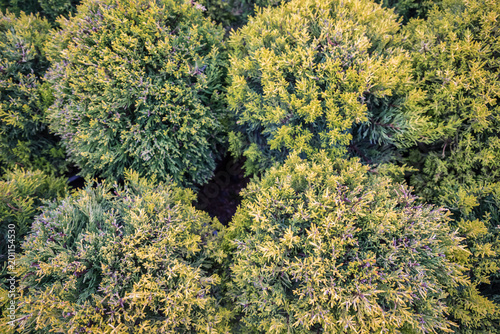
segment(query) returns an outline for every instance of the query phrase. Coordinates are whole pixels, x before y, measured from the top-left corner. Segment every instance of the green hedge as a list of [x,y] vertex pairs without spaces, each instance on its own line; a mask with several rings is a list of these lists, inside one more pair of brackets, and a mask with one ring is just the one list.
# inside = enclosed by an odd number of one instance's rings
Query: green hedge
[[97,1],[83,1],[77,15],[69,20],[62,18],[58,21],[63,29],[52,34],[53,42],[48,48],[52,65],[46,78],[54,90],[55,104],[47,111],[52,130],[59,134],[72,160],[81,168],[84,176],[98,175],[112,179],[121,179],[125,168],[132,168],[144,176],[154,176],[163,180],[170,176],[186,185],[196,183],[203,184],[212,176],[218,154],[218,146],[224,137],[221,120],[224,109],[222,103],[222,79],[226,59],[222,52],[224,31],[203,17],[201,9],[188,1],[166,0],[151,2],[147,0]]

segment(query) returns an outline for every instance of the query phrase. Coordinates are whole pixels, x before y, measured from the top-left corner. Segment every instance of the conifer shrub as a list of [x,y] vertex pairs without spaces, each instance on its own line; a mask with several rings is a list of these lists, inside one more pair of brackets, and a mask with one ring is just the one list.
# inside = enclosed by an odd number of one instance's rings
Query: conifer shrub
[[10,305],[10,299],[9,294],[10,290],[9,273],[17,271],[17,261],[21,253],[20,245],[24,238],[30,231],[31,225],[36,214],[40,213],[40,207],[44,201],[54,200],[67,194],[67,188],[65,180],[43,172],[38,170],[34,171],[30,171],[18,168],[6,172],[0,179],[0,295],[0,315],[5,314],[6,310]]
[[324,153],[310,161],[302,160],[294,153],[282,166],[272,168],[260,179],[254,179],[243,192],[243,201],[226,233],[226,250],[232,255],[230,293],[242,313],[242,321],[246,327],[241,332],[282,333],[434,333],[440,330],[449,331],[452,326],[447,318],[446,289],[457,286],[463,279],[461,266],[448,258],[461,250],[460,239],[449,227],[449,214],[447,210],[418,202],[406,185],[394,183],[388,175],[386,167],[379,167],[376,174],[368,172],[369,168],[354,160],[330,160]]
[[51,88],[41,82],[41,78],[49,65],[43,49],[48,40],[50,25],[47,20],[34,15],[27,15],[22,12],[18,18],[13,13],[0,14],[0,168],[12,168],[16,165],[30,169],[38,169],[50,172],[58,170],[61,172],[65,170],[64,150],[59,144],[57,138],[49,134],[46,118],[44,112],[52,102]]
[[221,328],[222,310],[218,310],[215,292],[221,278],[210,271],[221,261],[223,255],[218,246],[222,227],[217,219],[211,219],[206,213],[196,210],[191,204],[195,193],[175,186],[172,182],[158,183],[140,178],[137,172],[127,172],[124,187],[108,183],[91,183],[60,202],[45,207],[33,224],[33,231],[23,245],[24,255],[20,260],[21,288],[22,296],[18,301],[18,331],[30,332],[97,333],[212,333]]
[[193,183],[203,184],[213,173],[218,153],[217,145],[223,141],[221,121],[223,110],[221,89],[221,77],[224,71],[225,57],[221,50],[224,30],[203,17],[202,11],[194,2],[175,0],[150,1],[146,0],[117,0],[96,1],[89,0],[82,3],[76,16],[69,19],[59,18],[62,30],[53,35],[54,41],[48,49],[49,57],[53,62],[47,76],[48,82],[54,86],[55,104],[47,111],[52,130],[60,135],[70,157],[81,169],[84,176],[99,175],[106,178],[121,179],[125,168],[132,168],[144,176],[155,176],[162,181],[170,176],[186,185]]
[[498,29],[495,19],[500,13],[500,3],[493,1],[466,1],[454,0],[445,10],[433,10],[428,20],[413,20],[405,28],[405,47],[412,52],[413,73],[418,87],[427,91],[419,107],[424,111],[428,122],[427,131],[420,135],[419,141],[425,141],[429,136],[434,139],[429,145],[420,144],[410,150],[408,161],[422,170],[413,177],[412,183],[424,199],[445,203],[454,210],[460,210],[467,214],[479,205],[480,199],[495,193],[497,189],[495,185],[500,179],[500,163],[498,131],[500,123],[500,107],[496,104],[500,94],[500,79],[498,73],[500,66],[500,42],[497,37]]
[[2,258],[7,254],[7,246],[9,243],[7,230],[9,225],[13,224],[15,227],[15,247],[19,250],[20,243],[24,237],[30,230],[31,224],[36,214],[40,213],[40,207],[44,200],[54,200],[67,194],[67,187],[65,179],[52,176],[38,170],[31,171],[19,168],[5,172],[0,181],[0,234],[2,237],[0,262],[6,259]]
[[283,4],[277,8],[261,9],[243,28],[232,34],[229,42],[230,56],[228,103],[234,114],[235,129],[229,136],[230,150],[234,156],[246,156],[246,170],[248,174],[264,170],[276,161],[282,162],[292,150],[307,157],[320,149],[327,149],[334,155],[342,155],[353,138],[353,125],[359,124],[355,134],[355,141],[397,146],[412,145],[421,117],[412,110],[412,103],[420,98],[421,92],[411,90],[407,55],[397,47],[399,25],[395,14],[370,1],[364,0],[321,0],[302,1],[298,0]]
[[[490,321],[483,318],[488,314],[499,313],[500,254],[500,108],[498,104],[500,93],[500,41],[498,37],[498,19],[500,15],[500,2],[476,0],[469,1],[447,0],[430,12],[427,20],[412,20],[404,29],[405,40],[404,47],[411,52],[413,75],[418,89],[425,90],[425,96],[418,105],[427,122],[418,144],[408,150],[406,162],[419,170],[411,176],[411,183],[420,197],[451,209],[455,219],[453,225],[465,239],[469,253],[457,259],[469,268],[473,285],[460,292],[460,303],[451,311],[462,325],[460,329],[477,327],[478,332],[500,331],[500,321],[498,317]],[[429,143],[423,143],[429,138],[434,138]],[[482,293],[476,289],[478,284]]]

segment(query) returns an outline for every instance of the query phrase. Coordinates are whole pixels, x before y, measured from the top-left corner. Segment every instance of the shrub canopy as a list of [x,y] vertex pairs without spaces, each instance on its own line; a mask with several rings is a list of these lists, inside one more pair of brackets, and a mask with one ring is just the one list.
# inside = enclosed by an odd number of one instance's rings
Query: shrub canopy
[[270,169],[261,179],[254,179],[243,193],[243,201],[228,229],[226,238],[232,259],[232,280],[230,290],[235,301],[244,314],[243,320],[249,330],[270,333],[310,333],[315,332],[342,333],[360,333],[399,332],[426,333],[449,329],[451,324],[446,318],[447,308],[445,304],[446,289],[462,281],[461,266],[448,260],[448,255],[460,250],[458,235],[449,229],[449,215],[446,210],[417,202],[407,186],[393,183],[381,167],[378,176],[367,174],[368,168],[355,161],[340,160],[332,161],[323,154],[313,162],[303,161],[294,153],[282,166]]
[[207,16],[213,19],[215,22],[220,23],[227,29],[235,29],[247,23],[249,17],[255,13],[255,8],[258,7],[278,6],[282,2],[286,2],[286,0],[211,0],[200,0],[199,3],[203,6]]
[[53,22],[58,16],[63,15],[67,15],[76,11],[76,5],[79,4],[80,0],[38,0],[39,4],[44,15],[48,17]]
[[42,47],[48,42],[50,25],[46,20],[34,15],[27,15],[23,13],[18,17],[11,13],[4,14],[0,13],[0,168],[12,168],[17,165],[23,167],[61,173],[65,171],[64,151],[54,136],[49,134],[44,112],[52,101],[51,91],[47,85],[43,84],[40,80],[49,65]]
[[212,332],[219,326],[221,319],[213,292],[220,280],[216,274],[206,274],[223,257],[218,249],[219,232],[222,227],[216,219],[212,220],[207,214],[196,210],[191,204],[195,194],[190,190],[182,190],[169,182],[157,184],[139,178],[138,173],[128,173],[123,188],[109,183],[95,184],[89,183],[86,187],[60,202],[47,206],[33,224],[33,232],[22,246],[25,253],[21,260],[21,288],[23,292],[17,313],[22,315],[17,330],[24,331],[78,333],[84,331],[104,333],[152,333],[180,331],[185,333]]
[[182,184],[205,183],[213,173],[217,156],[216,144],[221,142],[223,137],[220,121],[222,110],[220,90],[224,61],[223,54],[219,51],[224,33],[223,29],[203,18],[201,9],[188,1],[166,0],[155,1],[141,0],[117,0],[95,1],[90,0],[82,3],[76,16],[69,19],[60,18],[61,31],[55,33],[49,51],[50,59],[54,62],[47,77],[54,90],[55,102],[48,112],[52,130],[61,135],[65,146],[71,158],[81,169],[84,176],[100,175],[111,179],[121,179],[125,168],[131,168],[143,175],[166,179],[170,175]]
[[17,249],[21,241],[30,230],[31,224],[36,214],[40,213],[40,206],[44,200],[52,200],[65,195],[68,190],[66,184],[66,180],[48,175],[40,171],[29,171],[19,168],[14,170],[6,172],[2,177],[0,181],[0,235],[2,235],[2,242],[1,253],[4,257],[7,253],[7,239],[8,235],[7,231],[10,224],[15,224],[16,243]]
[[40,207],[43,202],[47,200],[54,200],[67,194],[67,185],[64,179],[55,177],[38,170],[34,171],[29,171],[19,168],[8,170],[0,179],[0,314],[8,314],[6,308],[10,306],[10,302],[11,298],[9,297],[10,283],[6,280],[11,277],[10,273],[16,271],[18,267],[17,261],[21,253],[20,245],[24,238],[31,230],[31,225],[36,214],[41,212]]
[[[492,301],[500,297],[493,287],[500,285],[500,230],[498,226],[500,219],[500,107],[498,103],[500,96],[500,41],[498,37],[500,10],[500,3],[496,1],[470,0],[444,0],[429,13],[427,20],[411,20],[404,29],[404,47],[411,52],[412,72],[417,89],[425,90],[424,98],[417,105],[427,122],[417,144],[404,155],[409,158],[402,160],[417,168],[410,181],[418,194],[427,200],[449,208],[454,214],[455,221],[453,225],[466,240],[470,254],[464,254],[459,260],[470,269],[471,279],[477,284],[483,284],[483,291]],[[467,327],[472,328],[477,326],[479,331],[492,331],[494,327],[483,326],[500,322],[498,318],[489,323],[481,318],[493,305],[478,294],[467,291],[462,297],[461,306],[452,313]],[[500,327],[495,324],[496,330],[500,332]],[[488,288],[489,283],[493,284],[492,289]]]
[[240,30],[232,34],[230,41],[230,58],[228,102],[235,118],[235,131],[230,134],[230,150],[233,155],[246,157],[246,169],[248,174],[264,170],[276,162],[282,162],[292,150],[307,156],[320,149],[326,149],[335,155],[344,154],[353,137],[351,131],[354,124],[363,122],[364,126],[356,131],[357,140],[380,144],[404,145],[412,142],[419,123],[419,115],[410,112],[411,102],[401,107],[402,101],[418,99],[420,93],[407,90],[409,81],[407,55],[397,48],[397,32],[399,28],[395,14],[368,0],[328,1],[311,0],[305,1],[296,0],[276,8],[264,8]]

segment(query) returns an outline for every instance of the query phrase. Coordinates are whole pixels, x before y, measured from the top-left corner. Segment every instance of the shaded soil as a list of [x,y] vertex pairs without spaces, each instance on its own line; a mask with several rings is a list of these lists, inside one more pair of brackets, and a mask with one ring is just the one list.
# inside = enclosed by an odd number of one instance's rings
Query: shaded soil
[[238,206],[241,202],[240,192],[248,183],[250,178],[244,176],[243,166],[244,160],[236,160],[227,155],[218,165],[215,171],[214,176],[208,183],[201,187],[198,195],[198,199],[194,206],[198,209],[208,212],[211,217],[217,217],[222,224],[227,225],[235,213]]

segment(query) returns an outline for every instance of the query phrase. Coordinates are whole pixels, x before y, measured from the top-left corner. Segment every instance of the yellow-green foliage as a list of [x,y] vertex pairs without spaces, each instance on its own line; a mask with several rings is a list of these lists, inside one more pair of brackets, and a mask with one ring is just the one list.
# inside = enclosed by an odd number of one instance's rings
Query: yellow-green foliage
[[500,178],[500,139],[498,138],[500,122],[500,107],[497,103],[500,93],[500,79],[498,75],[500,68],[500,41],[498,37],[498,24],[497,20],[500,15],[500,3],[496,1],[470,1],[452,0],[446,10],[434,10],[430,15],[428,20],[413,20],[405,28],[405,47],[412,51],[413,74],[420,88],[426,90],[426,94],[420,105],[428,119],[428,130],[420,136],[419,141],[424,141],[429,137],[435,139],[428,145],[421,145],[411,150],[409,161],[421,168],[422,172],[415,175],[412,181],[419,193],[427,199],[444,203],[454,210],[460,210],[467,215],[479,204],[478,199],[483,198],[497,191]]
[[[395,48],[399,26],[395,14],[368,0],[295,0],[276,8],[264,8],[242,28],[230,37],[230,60],[228,98],[229,107],[235,114],[236,130],[230,134],[230,149],[233,155],[244,155],[246,159],[246,170],[248,174],[263,170],[277,161],[282,162],[291,150],[308,155],[322,148],[336,155],[344,153],[352,138],[351,129],[354,124],[364,122],[356,134],[358,139],[380,144],[404,145],[400,138],[413,144],[412,136],[417,128],[419,116],[400,107],[408,95],[412,100],[419,97],[418,92],[407,91],[406,87],[410,81],[405,53]],[[407,103],[405,108],[410,108],[411,103]]]
[[[53,200],[66,195],[67,191],[66,180],[49,175],[41,171],[29,171],[19,168],[7,172],[0,178],[0,313],[4,311],[9,301],[8,294],[8,286],[6,279],[10,277],[7,272],[16,270],[16,261],[21,253],[20,245],[24,238],[30,231],[31,225],[36,214],[40,213],[40,205],[46,200]],[[17,256],[10,259],[12,261],[7,262],[9,253]]]
[[[419,89],[425,90],[425,95],[418,106],[427,118],[427,124],[418,141],[428,141],[427,145],[420,143],[408,152],[409,158],[405,161],[420,169],[410,179],[418,194],[427,200],[449,208],[454,214],[455,221],[453,225],[465,239],[470,253],[459,258],[470,270],[472,281],[476,284],[482,283],[483,298],[477,293],[459,293],[464,300],[470,299],[452,312],[463,326],[473,328],[477,326],[479,332],[494,330],[488,324],[500,323],[498,318],[488,321],[482,318],[495,307],[483,297],[497,301],[497,312],[500,295],[497,291],[500,283],[500,109],[498,102],[500,97],[500,41],[499,34],[500,2],[492,0],[446,0],[428,14],[428,20],[412,20],[404,29],[404,47],[411,51],[413,76]],[[496,331],[500,332],[500,325],[496,325]]]
[[76,10],[76,6],[81,0],[0,0],[0,10],[5,13],[7,10],[18,15],[22,12],[29,14],[34,14],[38,13],[47,18],[52,22],[60,15],[66,15]]
[[449,256],[461,250],[458,235],[449,228],[449,215],[446,210],[417,202],[406,185],[393,183],[385,174],[369,175],[368,168],[355,161],[339,160],[332,161],[323,154],[310,162],[300,159],[295,153],[281,167],[274,167],[259,180],[255,178],[243,192],[243,201],[227,231],[226,238],[228,253],[232,255],[230,294],[243,314],[242,320],[246,327],[240,332],[281,333],[433,333],[452,328],[447,317],[446,290],[466,282],[461,274],[462,268],[449,260]]
[[197,210],[190,204],[195,196],[191,190],[183,190],[170,182],[157,184],[140,178],[137,172],[127,173],[124,187],[104,183],[92,183],[58,203],[47,206],[34,222],[32,233],[23,245],[24,255],[20,260],[20,288],[23,294],[19,301],[17,331],[29,333],[59,332],[64,333],[166,333],[179,332],[186,333],[215,332],[216,328],[221,328],[221,312],[217,308],[214,290],[220,282],[218,275],[208,272],[222,260],[222,252],[218,250],[221,226],[217,219],[212,220],[206,213]]
[[220,122],[222,111],[221,77],[224,71],[225,59],[220,51],[224,30],[203,17],[203,13],[194,2],[178,0],[110,0],[102,1],[88,0],[81,4],[77,15],[69,19],[58,19],[63,30],[53,33],[53,43],[48,48],[49,58],[54,62],[47,76],[55,91],[55,103],[48,111],[52,130],[61,135],[70,157],[81,169],[84,176],[100,175],[107,178],[121,179],[125,168],[131,168],[144,175],[165,179],[170,175],[177,181],[187,184],[206,182],[214,172],[217,155],[217,144],[224,140]]
[[44,112],[52,101],[50,89],[39,81],[49,64],[42,49],[47,42],[50,25],[46,20],[34,15],[27,15],[23,13],[18,17],[10,13],[0,15],[0,167],[11,168],[16,165],[34,169],[40,169],[45,171],[64,170],[64,151],[59,145],[55,137],[49,134]]
[[19,168],[6,172],[0,181],[0,234],[2,237],[1,255],[6,255],[7,237],[8,224],[14,224],[16,232],[16,246],[18,246],[30,229],[34,216],[40,212],[40,206],[43,200],[51,200],[66,195],[67,191],[66,180],[49,175],[41,171],[29,171]]
[[44,15],[48,17],[53,21],[60,15],[67,15],[71,12],[73,12],[76,10],[76,6],[81,0],[38,0],[39,4]]

